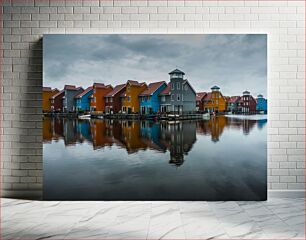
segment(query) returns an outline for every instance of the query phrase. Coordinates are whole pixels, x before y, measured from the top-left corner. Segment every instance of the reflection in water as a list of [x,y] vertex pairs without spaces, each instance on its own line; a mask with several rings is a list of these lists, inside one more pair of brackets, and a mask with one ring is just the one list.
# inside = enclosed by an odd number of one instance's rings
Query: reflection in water
[[[175,121],[163,121],[159,122],[149,121],[115,120],[110,119],[100,120],[85,120],[61,118],[44,118],[43,123],[44,157],[44,170],[46,177],[44,181],[45,198],[50,199],[84,199],[155,199],[153,192],[157,191],[160,195],[157,194],[156,199],[195,199],[209,200],[199,185],[197,194],[187,197],[181,194],[169,195],[167,187],[153,185],[152,196],[148,193],[142,197],[126,194],[125,198],[118,193],[102,192],[106,195],[93,197],[87,196],[82,197],[73,195],[74,187],[69,188],[72,193],[70,197],[54,194],[48,186],[54,186],[56,174],[51,172],[50,165],[52,165],[51,159],[55,160],[54,156],[49,156],[48,149],[62,142],[65,146],[60,150],[62,160],[61,165],[65,163],[66,158],[62,156],[76,151],[80,154],[72,157],[80,161],[85,158],[97,160],[103,158],[105,162],[94,163],[99,167],[105,164],[104,168],[112,164],[117,165],[119,160],[130,159],[131,165],[121,167],[126,167],[128,176],[122,175],[123,178],[135,178],[129,181],[135,184],[135,188],[147,177],[154,177],[158,169],[162,170],[166,166],[172,165],[181,168],[188,162],[190,162],[178,176],[171,172],[168,177],[164,176],[170,181],[176,181],[179,185],[183,178],[203,180],[209,178],[198,170],[207,165],[203,171],[207,171],[212,165],[218,164],[216,168],[224,169],[220,160],[239,162],[241,170],[252,171],[250,165],[260,164],[263,173],[256,176],[255,171],[249,175],[252,180],[247,187],[253,191],[252,200],[265,199],[266,177],[266,155],[266,137],[264,132],[256,135],[256,137],[249,137],[254,129],[258,131],[265,130],[266,120],[256,120],[229,118],[220,115],[209,120]],[[240,145],[235,152],[230,145],[240,141],[246,141],[249,139],[251,147],[264,153],[255,159],[256,154],[246,152],[243,159],[239,156]],[[74,163],[69,169],[67,164],[60,167],[57,172],[67,168],[67,172],[74,168],[77,175],[83,176],[82,164]],[[157,167],[160,161],[156,161],[156,169],[152,168],[151,161],[156,158],[154,154],[159,154],[160,158],[166,160],[168,164],[163,163],[163,167]],[[232,199],[225,195],[221,196],[214,192],[212,200],[225,200]],[[112,172],[112,179],[114,175],[114,169],[103,169],[103,181],[108,181],[106,175],[110,174],[106,171]],[[224,191],[223,183],[219,186],[218,181],[212,185],[220,187],[219,191]],[[83,184],[93,177],[95,173],[85,173],[92,175],[83,180]],[[215,174],[214,178],[226,178],[227,172],[220,176]],[[193,164],[201,164],[199,168],[192,171]],[[91,149],[81,150],[81,146],[91,146]],[[117,186],[123,187],[119,176],[115,179],[121,183]],[[146,169],[146,164],[151,166],[150,170]],[[260,182],[261,188],[257,186],[256,181]],[[142,166],[135,160],[144,162]],[[99,151],[94,150],[104,150],[98,157]],[[113,163],[106,163],[114,158]],[[102,177],[99,172],[96,177]],[[221,171],[215,169],[216,174]],[[205,139],[210,139],[211,144]],[[252,184],[256,186],[254,191]],[[142,154],[148,152],[147,156]],[[122,151],[126,151],[126,156]],[[204,159],[199,162],[199,158]],[[74,150],[70,151],[71,146]],[[189,153],[193,156],[188,157]],[[248,200],[248,197],[242,199]],[[212,180],[211,176],[208,181]],[[225,165],[224,170],[227,171]]]

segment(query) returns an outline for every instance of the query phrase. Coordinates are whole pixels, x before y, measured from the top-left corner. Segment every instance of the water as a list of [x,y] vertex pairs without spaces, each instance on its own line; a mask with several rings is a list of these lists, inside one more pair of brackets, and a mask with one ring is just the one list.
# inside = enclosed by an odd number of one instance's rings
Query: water
[[222,116],[207,120],[171,122],[99,120],[86,120],[55,118],[43,118],[44,160],[43,197],[47,200],[265,200],[267,195],[267,134],[266,119],[259,119],[230,118]]

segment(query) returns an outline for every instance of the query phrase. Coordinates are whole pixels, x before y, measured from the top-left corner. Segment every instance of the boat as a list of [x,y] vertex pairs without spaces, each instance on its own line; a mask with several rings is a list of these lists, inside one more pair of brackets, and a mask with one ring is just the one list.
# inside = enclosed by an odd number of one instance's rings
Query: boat
[[202,119],[210,119],[210,114],[209,113],[206,113],[202,114]]
[[78,119],[91,119],[91,115],[89,114],[85,114],[87,115],[80,115],[79,114]]

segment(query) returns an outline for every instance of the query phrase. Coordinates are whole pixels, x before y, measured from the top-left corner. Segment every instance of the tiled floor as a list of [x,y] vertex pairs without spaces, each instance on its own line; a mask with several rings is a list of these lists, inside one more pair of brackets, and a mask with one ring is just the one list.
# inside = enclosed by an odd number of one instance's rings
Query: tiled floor
[[305,198],[287,199],[273,198],[266,202],[121,202],[51,202],[5,199],[1,199],[2,211],[1,224],[3,239],[83,239],[87,238],[96,239],[235,239],[239,238],[250,239],[305,239]]

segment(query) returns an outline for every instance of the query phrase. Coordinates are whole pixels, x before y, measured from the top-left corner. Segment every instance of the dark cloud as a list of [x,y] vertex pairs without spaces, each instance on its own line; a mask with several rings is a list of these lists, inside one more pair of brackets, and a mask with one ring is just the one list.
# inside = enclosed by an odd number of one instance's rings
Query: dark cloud
[[96,80],[114,85],[124,82],[128,79],[133,79],[149,82],[163,80],[168,81],[168,72],[177,67],[184,71],[187,77],[197,91],[208,91],[211,86],[219,85],[224,94],[229,95],[241,94],[243,90],[248,89],[254,94],[267,94],[267,37],[263,34],[241,34],[177,35],[151,35],[110,34],[106,35],[44,35],[44,85],[61,88],[65,84],[74,84],[86,87]]

